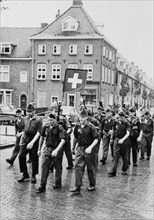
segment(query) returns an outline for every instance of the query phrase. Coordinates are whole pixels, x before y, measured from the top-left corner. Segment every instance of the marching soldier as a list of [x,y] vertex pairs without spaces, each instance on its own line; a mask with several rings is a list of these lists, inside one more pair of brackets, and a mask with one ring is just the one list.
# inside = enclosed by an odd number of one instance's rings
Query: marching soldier
[[[107,109],[106,112],[106,117],[102,122],[101,127],[101,131],[103,135],[102,143],[103,145],[103,152],[102,159],[99,161],[104,165],[107,159],[109,147],[109,145],[113,145],[113,141],[114,129],[114,124],[115,122],[113,118],[114,113],[111,109]],[[113,152],[112,153],[113,155]]]
[[114,155],[113,164],[111,168],[110,172],[108,172],[108,176],[111,177],[116,176],[117,169],[120,156],[122,156],[123,162],[122,171],[122,175],[127,175],[128,163],[128,147],[130,142],[128,138],[130,134],[130,126],[126,119],[125,120],[125,116],[124,112],[120,112],[119,111],[117,120],[115,121],[114,130]]
[[[87,166],[88,177],[89,179],[89,184],[88,191],[92,191],[95,190],[96,181],[96,177],[95,156],[95,146],[97,145],[99,137],[98,133],[94,125],[90,123],[87,121],[88,115],[87,111],[85,109],[80,112],[80,122],[76,124],[75,128],[74,129],[74,137],[75,139],[74,144],[77,143],[76,144],[75,167],[75,188],[71,189],[70,191],[76,194],[80,193],[81,188],[82,184],[82,179],[85,166]],[[73,150],[75,149],[75,145],[74,145]]]
[[10,158],[6,159],[6,162],[10,164],[12,167],[13,165],[13,164],[18,154],[20,149],[20,144],[19,146],[21,136],[23,132],[25,124],[24,119],[22,115],[22,111],[19,107],[16,111],[17,120],[16,118],[15,123],[15,131],[16,139],[15,146],[13,150],[12,154]]
[[42,160],[41,173],[41,182],[37,192],[40,193],[44,192],[46,189],[47,180],[49,173],[50,166],[52,162],[55,169],[55,184],[52,189],[56,189],[61,188],[62,176],[62,166],[63,150],[63,146],[65,142],[65,139],[64,130],[61,125],[60,126],[57,122],[54,114],[50,113],[48,117],[47,123],[45,125],[42,130],[40,141],[39,140],[38,156],[41,156],[41,149],[45,139],[45,146],[43,150]]
[[136,117],[136,113],[134,108],[131,108],[129,111],[129,118],[130,128],[131,130],[129,138],[130,140],[131,145],[129,150],[128,153],[128,162],[130,165],[130,157],[131,151],[132,149],[132,154],[133,166],[137,166],[137,161],[138,149],[138,145],[137,138],[139,137],[140,131],[140,126],[141,128],[140,122],[138,117]]
[[20,172],[23,173],[22,177],[17,181],[20,182],[20,183],[29,178],[28,169],[27,171],[26,156],[29,151],[31,153],[32,165],[32,172],[31,183],[36,183],[36,174],[38,174],[38,156],[37,154],[39,139],[41,133],[42,127],[42,121],[39,117],[35,115],[35,110],[33,105],[31,104],[30,103],[27,109],[27,115],[25,118],[25,125],[23,133],[20,140],[20,144],[19,159]]
[[145,153],[145,149],[146,147],[147,160],[150,160],[151,152],[152,143],[153,137],[154,126],[154,122],[153,121],[151,117],[150,119],[150,112],[148,111],[147,110],[144,114],[144,119],[142,123],[141,130],[140,134],[137,140],[140,142],[141,142],[141,155],[140,160],[143,160],[144,158]]

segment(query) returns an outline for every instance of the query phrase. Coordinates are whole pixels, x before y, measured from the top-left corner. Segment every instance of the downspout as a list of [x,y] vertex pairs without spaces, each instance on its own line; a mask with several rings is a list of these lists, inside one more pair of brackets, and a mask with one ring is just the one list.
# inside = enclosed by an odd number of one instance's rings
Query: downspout
[[103,102],[102,101],[102,62],[103,56],[102,55],[103,53],[102,52],[103,48],[102,48],[104,40],[104,37],[102,41],[101,39],[101,56],[100,69],[100,88],[99,88],[100,90],[99,101]]
[[[34,65],[35,61],[34,56],[35,58],[34,47],[34,41],[32,38],[32,45],[31,43],[32,47],[32,80],[31,87],[32,95],[31,99],[35,102],[34,97]],[[30,101],[30,100],[29,99],[29,101]]]

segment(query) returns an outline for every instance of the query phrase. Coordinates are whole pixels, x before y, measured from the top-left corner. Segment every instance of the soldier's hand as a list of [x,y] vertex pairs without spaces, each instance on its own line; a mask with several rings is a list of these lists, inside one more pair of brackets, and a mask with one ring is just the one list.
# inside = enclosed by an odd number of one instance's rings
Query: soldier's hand
[[117,142],[120,144],[123,144],[124,140],[123,142],[123,139],[121,139]]
[[53,157],[56,157],[58,152],[55,150],[51,153],[52,158]]
[[29,150],[32,149],[33,145],[33,143],[31,141],[27,146],[28,151]]
[[138,142],[141,142],[141,138],[139,136],[137,139]]
[[89,148],[86,148],[85,152],[87,153],[91,153],[91,148],[87,147]]
[[39,151],[37,153],[40,158],[41,155],[41,150],[37,150]]

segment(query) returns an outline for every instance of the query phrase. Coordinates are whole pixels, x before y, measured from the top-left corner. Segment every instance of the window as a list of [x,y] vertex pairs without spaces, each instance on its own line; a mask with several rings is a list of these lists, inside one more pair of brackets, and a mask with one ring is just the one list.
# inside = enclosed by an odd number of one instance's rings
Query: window
[[112,58],[112,51],[110,49],[109,54],[109,59],[111,62]]
[[38,64],[37,67],[37,80],[46,80],[46,64]]
[[68,68],[77,69],[78,69],[78,64],[70,64],[69,63]]
[[106,48],[106,57],[108,60],[108,48]]
[[53,54],[56,55],[60,55],[61,51],[61,45],[59,44],[54,44],[53,47]]
[[114,70],[112,70],[112,80],[111,81],[113,86],[114,84],[114,80],[115,82],[114,77]]
[[112,83],[111,82],[111,70],[112,69],[108,68],[108,84]]
[[44,44],[40,44],[38,47],[38,54],[41,55],[45,55],[46,53],[46,45]]
[[68,17],[62,20],[62,31],[77,31],[79,24],[78,20],[77,20],[70,16],[68,16]]
[[20,82],[27,82],[27,71],[20,71]]
[[85,90],[81,91],[81,96],[85,102],[85,105],[88,106],[96,106],[96,102],[97,96],[96,97],[97,91],[97,90],[93,88],[89,88],[87,89],[83,89]]
[[103,46],[103,55],[105,58],[106,54],[106,48],[107,47]]
[[57,95],[52,95],[51,98],[51,104],[56,103],[57,103],[59,98],[58,97]]
[[105,83],[107,83],[108,75],[108,69],[109,68],[105,67]]
[[113,52],[112,54],[112,61],[114,64],[115,60],[115,56]]
[[93,51],[93,45],[91,44],[86,44],[85,47],[85,55],[92,55]]
[[87,81],[89,81],[93,80],[93,65],[91,64],[84,64],[83,69],[87,70]]
[[8,65],[0,65],[0,82],[9,82],[9,69],[10,69]]
[[11,105],[11,101],[12,93],[10,91],[6,91],[6,103],[7,105]]
[[1,43],[1,53],[4,54],[11,54],[11,44],[9,43]]
[[61,64],[53,64],[52,67],[52,72],[51,79],[54,80],[60,80],[61,78]]
[[77,45],[75,44],[71,44],[69,47],[69,54],[72,55],[76,55],[77,53]]
[[106,81],[105,80],[105,66],[103,64],[102,69],[102,82]]

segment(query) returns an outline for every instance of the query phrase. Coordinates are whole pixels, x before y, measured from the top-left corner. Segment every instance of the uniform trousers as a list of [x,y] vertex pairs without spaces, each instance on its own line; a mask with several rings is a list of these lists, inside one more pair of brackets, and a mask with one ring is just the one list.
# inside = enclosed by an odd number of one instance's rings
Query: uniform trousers
[[153,137],[153,133],[148,135],[143,134],[143,138],[141,142],[141,157],[145,157],[144,156],[146,150],[147,157],[150,157],[151,155],[151,150]]
[[69,167],[73,167],[73,160],[72,156],[71,145],[70,141],[67,142],[66,141],[63,147],[63,149],[65,153],[67,159],[68,165]]
[[38,172],[39,160],[37,152],[38,150],[38,141],[36,141],[31,150],[29,150],[27,149],[27,145],[22,145],[20,146],[19,157],[19,162],[20,172],[24,174],[23,175],[28,173],[27,167],[26,156],[29,152],[31,153],[32,167],[32,176],[34,176],[39,173]]
[[85,169],[85,166],[87,166],[87,172],[89,181],[89,185],[91,186],[95,186],[96,184],[96,155],[94,147],[91,152],[92,153],[86,153],[85,151],[85,147],[79,146],[78,146],[76,150],[77,150],[75,160],[75,187],[82,186],[82,181],[83,173]]
[[47,147],[46,146],[42,156],[42,160],[41,173],[41,186],[46,186],[47,180],[49,173],[51,163],[53,163],[54,169],[55,167],[55,185],[61,185],[62,179],[62,165],[63,153],[63,149],[59,150],[59,151],[56,157],[53,157],[51,156],[53,149]]
[[20,149],[20,144],[19,146],[20,141],[20,137],[16,137],[15,147],[14,148],[12,154],[10,158],[11,161],[14,162],[18,154]]
[[128,138],[122,143],[124,144],[119,144],[118,142],[120,139],[119,138],[115,138],[114,143],[114,155],[113,164],[111,168],[111,172],[114,174],[116,174],[119,160],[120,156],[122,156],[122,157],[123,162],[122,171],[126,172],[128,168],[128,149],[130,142]]

